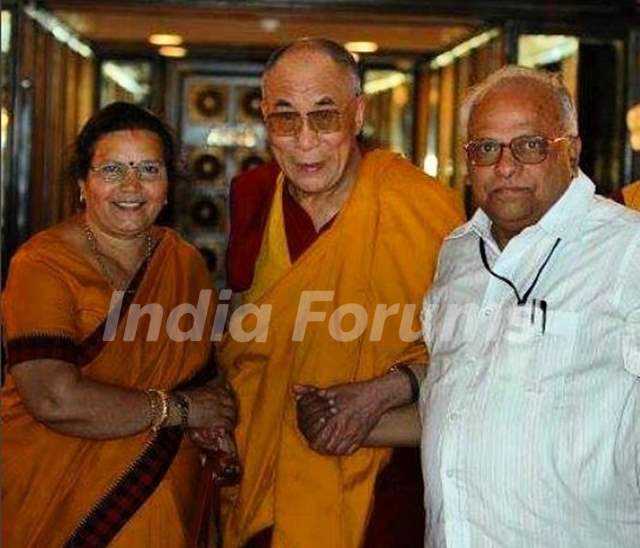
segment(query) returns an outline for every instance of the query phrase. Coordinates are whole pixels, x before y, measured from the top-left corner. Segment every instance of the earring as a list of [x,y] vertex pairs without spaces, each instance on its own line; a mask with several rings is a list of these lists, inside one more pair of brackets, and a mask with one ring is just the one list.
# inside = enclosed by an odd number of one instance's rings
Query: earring
[[80,198],[79,196],[80,203],[83,203],[85,200],[84,192],[81,189],[80,194]]

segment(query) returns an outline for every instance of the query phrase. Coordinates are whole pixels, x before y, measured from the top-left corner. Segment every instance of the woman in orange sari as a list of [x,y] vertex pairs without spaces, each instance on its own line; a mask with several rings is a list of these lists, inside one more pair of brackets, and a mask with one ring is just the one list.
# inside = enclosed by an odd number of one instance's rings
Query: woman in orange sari
[[5,546],[185,546],[194,542],[190,527],[200,471],[199,449],[184,432],[200,428],[232,430],[235,420],[235,402],[224,381],[215,378],[210,338],[215,298],[212,294],[209,275],[198,252],[173,231],[153,225],[178,174],[176,144],[169,129],[154,115],[129,103],[114,103],[96,114],[84,127],[76,142],[73,169],[86,210],[70,220],[40,233],[24,244],[12,260],[3,302],[9,374],[3,393],[3,540]]

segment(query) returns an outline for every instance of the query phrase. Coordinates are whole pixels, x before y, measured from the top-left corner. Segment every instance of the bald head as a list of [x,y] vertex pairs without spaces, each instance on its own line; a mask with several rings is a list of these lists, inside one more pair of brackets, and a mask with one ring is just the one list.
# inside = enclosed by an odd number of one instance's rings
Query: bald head
[[263,73],[263,89],[265,82],[269,77],[275,67],[279,65],[282,61],[290,59],[292,57],[306,57],[310,59],[318,55],[325,56],[331,60],[338,67],[344,70],[351,82],[354,95],[360,95],[362,91],[361,75],[359,66],[351,54],[346,49],[336,42],[327,39],[319,38],[303,38],[294,41],[276,50],[270,57],[265,66]]
[[461,109],[461,128],[463,137],[468,139],[468,126],[474,110],[482,103],[502,90],[520,90],[527,91],[529,95],[537,95],[542,102],[546,102],[550,105],[545,114],[553,113],[555,120],[547,120],[547,122],[554,122],[560,127],[562,131],[570,135],[578,135],[577,113],[572,98],[563,83],[560,75],[541,70],[509,65],[493,73],[484,81],[470,90],[463,102]]

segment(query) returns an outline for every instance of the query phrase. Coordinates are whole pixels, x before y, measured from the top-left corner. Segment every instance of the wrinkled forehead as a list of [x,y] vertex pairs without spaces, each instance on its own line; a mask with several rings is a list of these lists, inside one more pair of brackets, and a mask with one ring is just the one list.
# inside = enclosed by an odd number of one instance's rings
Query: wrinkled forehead
[[556,96],[549,87],[539,82],[528,80],[514,80],[505,82],[491,89],[477,101],[470,113],[468,131],[469,135],[485,134],[493,132],[508,131],[530,133],[538,133],[548,136],[562,130],[562,112]]
[[301,50],[286,54],[265,74],[263,82],[263,99],[271,107],[288,105],[296,107],[307,107],[328,104],[342,105],[353,97],[354,93],[353,78],[346,68],[338,64],[326,54],[316,51]]

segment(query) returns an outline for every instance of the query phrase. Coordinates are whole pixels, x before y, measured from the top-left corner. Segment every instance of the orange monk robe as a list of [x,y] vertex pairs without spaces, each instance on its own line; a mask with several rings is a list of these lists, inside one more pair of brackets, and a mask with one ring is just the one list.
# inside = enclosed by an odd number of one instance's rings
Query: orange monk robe
[[[189,529],[200,477],[199,450],[176,429],[162,429],[157,436],[148,431],[130,437],[108,440],[86,439],[63,435],[36,421],[24,406],[10,374],[3,389],[2,422],[2,467],[3,545],[9,547],[64,546],[75,533],[73,545],[86,545],[80,539],[90,538],[89,524],[114,537],[109,546],[148,546],[173,548],[190,545],[192,533]],[[136,389],[170,389],[193,378],[210,359],[210,317],[206,322],[202,340],[181,342],[169,337],[165,328],[169,312],[179,303],[197,304],[201,289],[210,288],[210,277],[198,252],[166,228],[146,268],[136,279],[137,290],[131,297],[133,304],[159,303],[164,313],[160,336],[147,338],[150,317],[141,319],[137,336],[131,341],[124,341],[125,309],[112,342],[103,341],[104,325],[112,294],[103,276],[56,233],[56,227],[36,235],[18,251],[13,259],[3,299],[3,311],[9,366],[35,359],[60,359],[77,364],[84,378]],[[161,463],[165,460],[139,460],[147,450],[177,451],[166,472],[154,477],[147,462]],[[142,505],[117,531],[109,531],[121,509],[141,495]],[[121,498],[106,495],[122,484]],[[142,483],[134,483],[131,473],[142,474]],[[148,494],[146,490],[157,477],[159,484]],[[92,513],[103,500],[102,515]],[[211,311],[215,307],[215,295],[211,295]],[[189,320],[179,326],[188,330]]]
[[[289,261],[282,209],[283,182],[280,178],[267,223],[252,286],[245,295],[245,301],[270,308],[270,322],[266,340],[240,341],[229,335],[223,342],[219,359],[239,398],[240,420],[236,435],[244,470],[240,487],[225,494],[224,517],[224,545],[240,547],[259,531],[273,526],[273,548],[358,547],[362,543],[377,474],[391,453],[386,449],[362,448],[350,457],[325,457],[311,450],[297,429],[292,385],[298,382],[323,386],[369,379],[385,373],[393,363],[403,359],[425,360],[425,352],[418,335],[404,340],[400,335],[403,311],[412,330],[419,331],[417,311],[434,273],[439,248],[444,237],[464,219],[458,196],[431,179],[400,156],[379,149],[364,156],[353,191],[332,225],[293,265]],[[340,338],[329,317],[342,306],[366,311],[366,329],[361,336]],[[301,335],[302,321],[295,322],[305,297],[317,299],[309,308],[326,314],[322,321],[308,321],[302,340],[292,343],[293,334]],[[377,305],[391,307],[384,322],[373,322]],[[342,321],[344,332],[354,328],[353,315]],[[246,331],[257,325],[253,316],[243,323]]]
[[622,188],[622,193],[625,205],[636,210],[640,211],[640,181],[636,181],[636,182],[628,185]]

